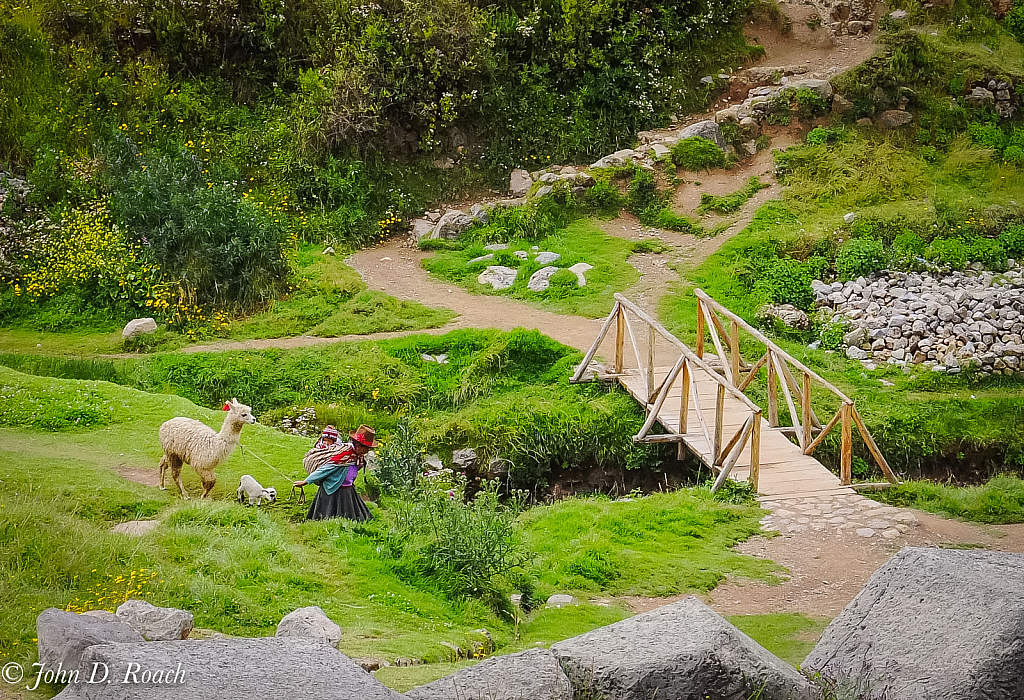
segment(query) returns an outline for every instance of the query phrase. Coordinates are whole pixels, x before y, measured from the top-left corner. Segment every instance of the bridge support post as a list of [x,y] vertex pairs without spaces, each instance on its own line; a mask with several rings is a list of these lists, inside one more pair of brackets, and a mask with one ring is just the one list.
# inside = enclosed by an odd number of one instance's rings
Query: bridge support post
[[617,304],[616,327],[615,356],[614,372],[618,375],[622,373],[624,365],[624,342],[626,333],[625,324],[625,311],[621,304]]
[[849,486],[852,482],[852,425],[853,421],[852,412],[853,406],[849,403],[844,403],[842,407],[841,430],[841,460],[840,464],[841,476],[841,483]]
[[760,411],[753,415],[753,422],[751,436],[751,445],[749,475],[748,479],[755,493],[758,488],[760,448],[761,426],[762,415]]

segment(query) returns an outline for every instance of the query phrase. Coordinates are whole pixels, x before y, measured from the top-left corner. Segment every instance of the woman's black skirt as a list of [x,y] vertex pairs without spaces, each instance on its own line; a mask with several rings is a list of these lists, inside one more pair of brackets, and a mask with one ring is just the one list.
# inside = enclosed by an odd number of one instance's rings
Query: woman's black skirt
[[366,521],[372,519],[372,515],[354,487],[341,487],[332,494],[327,494],[324,488],[318,488],[307,515],[308,520],[320,520],[334,518],[345,518],[357,521]]

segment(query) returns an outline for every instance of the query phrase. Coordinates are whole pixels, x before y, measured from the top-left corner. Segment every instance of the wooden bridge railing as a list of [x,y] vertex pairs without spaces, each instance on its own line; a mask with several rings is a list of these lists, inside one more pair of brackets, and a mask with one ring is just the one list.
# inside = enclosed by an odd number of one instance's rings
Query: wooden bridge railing
[[[719,359],[724,379],[740,392],[745,391],[763,368],[767,373],[768,405],[768,422],[771,427],[787,430],[779,424],[778,391],[780,387],[793,424],[792,428],[803,454],[810,455],[837,424],[841,425],[841,440],[840,479],[845,486],[852,482],[852,429],[855,424],[873,458],[890,482],[899,483],[866,427],[853,401],[837,388],[787,353],[741,318],[714,300],[701,289],[694,289],[698,304],[696,355],[703,359],[706,338],[709,334]],[[816,384],[840,399],[840,408],[824,427],[812,408],[812,390]],[[765,347],[765,352],[752,366],[741,356],[739,339],[741,329]]]
[[[615,351],[613,368],[604,375],[610,378],[638,374],[642,382],[642,393],[646,401],[647,419],[633,440],[639,443],[678,442],[682,451],[683,437],[692,428],[688,423],[690,407],[694,408],[699,430],[710,448],[712,466],[721,468],[712,490],[717,489],[726,479],[749,441],[751,454],[750,483],[757,488],[760,453],[762,409],[752,402],[732,380],[735,374],[724,377],[701,358],[702,351],[695,352],[670,333],[658,322],[624,297],[616,293],[616,302],[597,338],[572,378],[573,383],[582,381],[598,349],[614,324],[615,328]],[[650,434],[677,380],[681,388],[678,422],[677,426],[662,424],[669,432],[665,434]],[[715,382],[715,423],[709,426],[702,409],[703,402],[712,400],[701,394],[701,389],[692,377],[698,369]],[[726,439],[724,434],[725,400],[728,394],[746,408],[746,418],[740,427]],[[658,382],[656,373],[659,338],[673,356],[670,371]],[[627,339],[636,363],[636,368],[627,368],[626,351]],[[634,322],[646,337],[646,352],[641,350]]]

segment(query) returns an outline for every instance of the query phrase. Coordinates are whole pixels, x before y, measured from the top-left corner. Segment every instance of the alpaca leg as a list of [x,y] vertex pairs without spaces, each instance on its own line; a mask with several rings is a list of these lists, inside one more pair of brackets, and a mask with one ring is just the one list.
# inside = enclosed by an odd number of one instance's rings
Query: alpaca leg
[[166,454],[163,454],[159,463],[159,476],[160,474],[159,486],[160,490],[166,490],[165,479],[166,472],[170,465]]
[[178,487],[182,499],[187,500],[191,500],[185,489],[181,476],[182,463],[177,462],[172,465],[172,476]]
[[215,485],[216,481],[215,477],[211,476],[207,477],[202,475],[201,480],[202,478],[203,489],[201,497],[203,499],[211,498],[210,493]]

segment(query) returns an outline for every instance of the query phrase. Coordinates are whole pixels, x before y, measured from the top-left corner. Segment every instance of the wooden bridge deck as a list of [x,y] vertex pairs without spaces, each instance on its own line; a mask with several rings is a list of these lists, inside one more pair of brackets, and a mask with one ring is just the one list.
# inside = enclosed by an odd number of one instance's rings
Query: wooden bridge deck
[[[726,308],[697,289],[696,347],[692,350],[632,302],[617,294],[614,308],[572,379],[585,382],[593,378],[618,381],[645,409],[646,421],[633,440],[638,443],[675,443],[691,451],[717,474],[714,490],[728,478],[748,480],[760,495],[775,498],[853,494],[851,470],[854,426],[861,436],[865,447],[890,481],[898,482],[849,397]],[[840,477],[834,474],[811,455],[833,429],[840,426]],[[740,330],[752,338],[759,360],[749,361],[741,355]],[[755,382],[768,396],[766,410],[754,403],[744,391]],[[608,365],[592,365],[606,338],[613,340]],[[705,355],[706,336],[712,339],[715,352]],[[814,408],[831,418],[823,425]],[[651,433],[657,422],[665,430]]]
[[[852,487],[842,485],[840,479],[812,456],[802,454],[801,448],[792,442],[780,431],[770,427],[767,420],[761,418],[758,490],[759,495],[775,497],[800,497],[820,495],[854,494]],[[681,437],[682,443],[706,465],[713,465],[713,447],[700,430],[694,430],[698,424],[697,410],[690,401],[687,424],[691,429]],[[656,419],[668,432],[678,432],[682,391],[680,384],[673,384]],[[726,395],[723,414],[724,435],[731,435],[742,426],[749,414],[748,408],[736,398]],[[644,378],[638,370],[629,370],[618,377],[619,383],[642,404],[646,401],[644,394]],[[714,396],[718,383],[703,370],[695,368],[691,378],[700,396]],[[752,442],[748,441],[730,473],[730,479],[747,480],[749,476]],[[716,408],[714,403],[700,406],[707,425],[714,425]],[[660,384],[670,372],[670,367],[655,368],[655,383]]]

